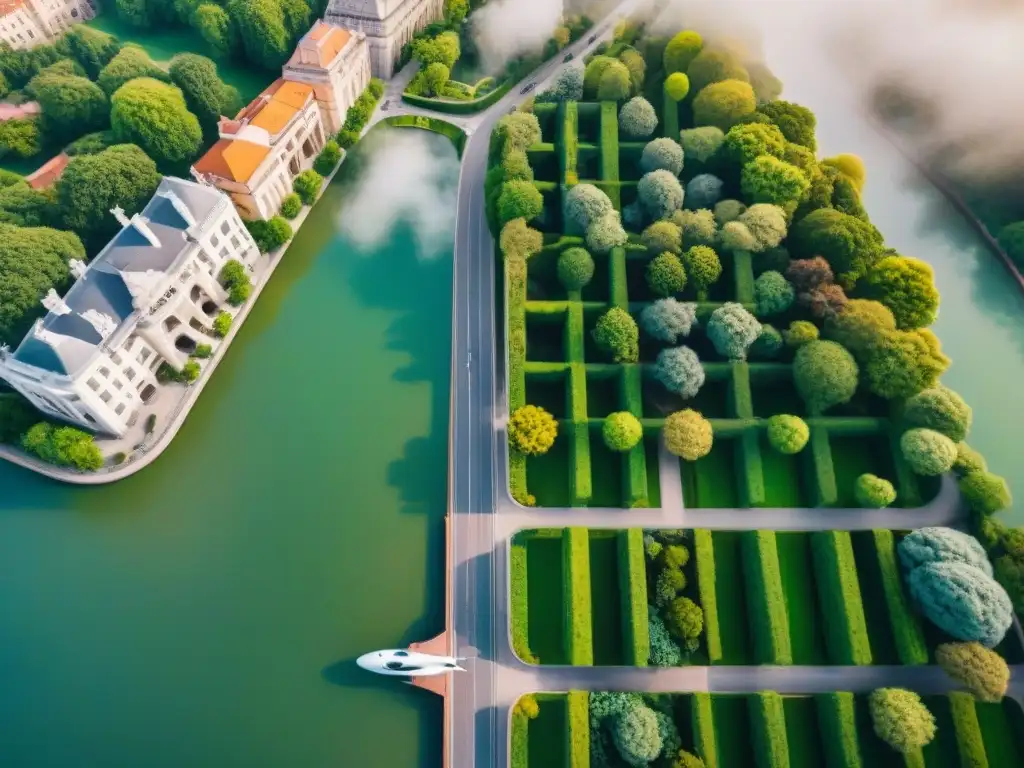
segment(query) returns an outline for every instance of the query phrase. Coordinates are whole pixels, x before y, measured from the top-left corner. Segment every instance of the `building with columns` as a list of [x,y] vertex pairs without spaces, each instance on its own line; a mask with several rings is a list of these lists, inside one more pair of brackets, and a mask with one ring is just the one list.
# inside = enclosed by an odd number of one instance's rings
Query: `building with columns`
[[416,32],[443,17],[444,0],[331,0],[324,17],[326,21],[365,34],[368,40],[373,75],[385,79],[392,77],[403,46],[412,39]]
[[96,9],[90,0],[0,0],[0,42],[5,42],[15,49],[28,49],[40,44],[52,42],[75,23],[95,18]]
[[292,192],[294,178],[311,167],[327,140],[322,113],[312,85],[278,78],[232,120],[222,119],[219,124],[219,140],[192,166],[191,173],[196,180],[227,193],[244,219],[269,219],[278,212],[283,198]]
[[234,258],[251,270],[260,253],[228,197],[211,187],[182,179],[165,176],[142,212],[129,218],[118,208],[111,212],[123,227],[89,265],[73,259],[69,268],[76,280],[63,297],[52,289],[42,302],[47,310],[14,351],[0,347],[0,377],[47,415],[101,433],[120,437],[136,422],[141,407],[160,394],[156,372],[162,362],[179,371],[199,344],[217,345],[212,328],[213,318],[227,306],[227,294],[216,279],[225,263]]
[[367,86],[371,78],[371,71],[368,43],[365,35],[318,20],[299,42],[293,54],[283,69],[283,78],[287,81],[302,83],[312,86],[322,117],[326,134],[333,136],[340,130],[348,110]]

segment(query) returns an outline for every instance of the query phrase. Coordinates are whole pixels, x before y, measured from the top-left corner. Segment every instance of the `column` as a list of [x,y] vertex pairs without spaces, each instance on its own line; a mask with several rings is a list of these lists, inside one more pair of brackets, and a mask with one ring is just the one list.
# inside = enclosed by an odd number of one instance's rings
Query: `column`
[[201,288],[214,300],[219,304],[223,304],[228,299],[228,294],[220,284],[208,273],[204,270],[199,269],[196,273],[196,284]]
[[158,354],[162,357],[173,367],[180,370],[187,360],[187,356],[177,350],[160,328],[156,327],[148,323],[139,323],[138,329],[139,335],[156,350]]

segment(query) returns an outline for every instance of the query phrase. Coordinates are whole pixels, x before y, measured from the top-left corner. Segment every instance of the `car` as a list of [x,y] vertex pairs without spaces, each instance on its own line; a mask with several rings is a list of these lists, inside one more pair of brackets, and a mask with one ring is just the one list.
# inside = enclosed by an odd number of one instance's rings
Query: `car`
[[390,100],[385,100],[385,101],[381,107],[382,112],[383,111],[387,111],[389,107],[390,103]]
[[571,61],[574,57],[572,53],[570,52],[571,53],[567,53],[563,59],[563,63]]
[[360,668],[379,674],[391,676],[435,676],[454,671],[467,671],[457,663],[463,659],[449,656],[440,656],[399,649],[388,649],[365,654],[357,658],[356,663]]
[[534,83],[530,83],[521,90],[521,94],[526,94],[533,90],[535,88],[536,84]]
[[588,40],[588,44],[590,44],[594,43],[597,39],[597,35],[596,34],[591,36]]

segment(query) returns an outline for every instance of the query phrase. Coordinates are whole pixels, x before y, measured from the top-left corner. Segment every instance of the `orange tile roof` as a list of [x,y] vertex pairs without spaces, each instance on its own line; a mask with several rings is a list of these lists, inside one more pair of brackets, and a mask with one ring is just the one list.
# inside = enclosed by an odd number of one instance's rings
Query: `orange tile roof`
[[0,0],[0,18],[8,15],[24,5],[24,0]]
[[279,78],[266,89],[237,116],[237,120],[249,119],[250,124],[267,130],[271,135],[279,134],[298,111],[302,109],[313,90],[312,86]]
[[204,174],[212,174],[228,180],[243,183],[248,182],[258,167],[270,152],[269,147],[242,140],[220,139],[194,165],[197,172]]
[[54,157],[31,174],[27,175],[25,179],[33,189],[42,189],[50,186],[59,179],[70,161],[70,157],[66,154],[62,153]]
[[[345,28],[327,23],[319,19],[300,41],[289,62],[296,64],[301,63],[303,50],[313,49],[312,53],[317,57],[318,64],[322,67],[328,67],[344,48],[352,36],[351,32]],[[314,45],[310,46],[308,41],[314,41]]]
[[313,90],[313,86],[306,84],[293,81],[285,80],[281,87],[277,90],[271,101],[282,103],[297,110],[302,109]]

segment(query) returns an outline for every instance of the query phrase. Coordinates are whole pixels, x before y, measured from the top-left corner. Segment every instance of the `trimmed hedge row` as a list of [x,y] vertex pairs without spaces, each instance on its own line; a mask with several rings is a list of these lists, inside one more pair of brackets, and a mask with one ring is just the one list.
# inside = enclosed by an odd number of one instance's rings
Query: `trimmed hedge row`
[[568,747],[568,768],[590,768],[590,729],[589,706],[589,693],[585,691],[569,691],[567,697]]
[[818,723],[821,730],[821,737],[827,768],[859,768],[862,764],[860,753],[856,717],[856,705],[854,695],[849,692],[826,693],[814,696]]
[[511,82],[506,82],[481,98],[469,101],[449,101],[405,93],[403,93],[402,100],[411,105],[447,114],[462,115],[474,114],[490,107],[499,101],[511,90],[515,83]]
[[514,708],[511,717],[510,750],[510,768],[529,768],[529,718],[523,713]]
[[894,640],[901,663],[907,665],[927,665],[929,659],[928,650],[920,620],[911,608],[905,592],[896,550],[896,542],[891,530],[873,530],[873,541]]
[[[623,490],[623,505],[629,508],[649,506],[649,493],[645,444],[642,439],[628,454],[625,464]],[[623,372],[623,385],[628,410],[639,419],[643,419],[642,396],[642,368],[638,365],[625,365]]]
[[745,531],[741,539],[741,549],[745,584],[757,663],[781,665],[791,665],[793,661],[791,641],[777,549],[775,533],[769,530]]
[[733,271],[735,291],[735,300],[740,303],[747,304],[754,302],[754,279],[752,256],[749,251],[734,251],[732,255],[734,267]]
[[562,541],[564,584],[563,606],[566,612],[564,624],[565,638],[565,652],[569,664],[576,666],[593,666],[592,614],[589,548],[589,533],[586,528],[573,527],[563,530]]
[[666,88],[663,85],[663,135],[676,141],[680,141],[679,105],[669,94]]
[[577,102],[566,102],[561,105],[562,113],[562,127],[559,156],[563,183],[568,186],[573,186],[579,182],[577,166],[579,146],[578,135],[578,109]]
[[390,125],[398,127],[411,127],[434,132],[449,138],[455,147],[460,157],[461,157],[466,141],[466,134],[461,128],[438,118],[415,115],[402,115],[385,118],[384,122]]
[[510,575],[510,620],[513,651],[526,663],[539,663],[529,647],[529,640],[527,564],[527,548],[526,539],[521,535],[517,535],[511,540],[509,561]]
[[824,621],[827,651],[832,663],[863,666],[872,664],[872,654],[850,533],[846,531],[819,531],[811,534],[811,546],[815,577]]
[[[508,342],[508,380],[510,413],[526,404],[526,392],[524,366],[526,354],[526,330],[525,305],[527,293],[526,284],[527,268],[525,258],[515,256],[504,259]],[[529,497],[527,482],[527,464],[525,455],[509,450],[509,481],[511,496],[521,504],[527,504]]]
[[648,617],[648,599],[645,558],[642,529],[633,528],[617,532],[617,545],[624,646],[625,654],[624,663],[628,666],[648,666],[650,654],[650,639]]
[[692,693],[691,712],[692,727],[694,748],[697,754],[704,762],[706,768],[719,768],[719,762],[715,724],[711,694],[702,692]]
[[572,419],[572,441],[570,445],[570,461],[573,468],[570,480],[571,505],[576,506],[586,506],[592,498],[592,478],[590,454],[589,428],[587,422],[587,404],[586,377],[584,365],[585,325],[582,306],[577,302],[568,302],[564,347],[568,352],[570,367],[569,371],[568,410]]
[[989,762],[986,753],[983,736],[977,714],[975,699],[971,694],[964,692],[950,692],[948,696],[950,711],[955,731],[956,740],[961,766],[972,768],[987,768]]
[[783,698],[779,693],[767,691],[754,694],[748,698],[748,707],[754,755],[759,768],[789,768],[790,763]]
[[736,460],[741,481],[739,485],[739,501],[741,506],[748,507],[754,507],[765,506],[766,496],[760,442],[760,431],[755,429],[747,429],[742,432],[739,440],[734,441],[734,449],[736,453]]
[[694,552],[699,601],[704,613],[705,639],[709,663],[713,665],[719,662],[723,657],[720,622],[718,613],[716,579],[716,570],[712,532],[705,529],[695,529],[694,534]]
[[816,506],[825,507],[836,506],[838,502],[838,490],[833,462],[828,430],[820,425],[810,427],[809,450],[804,450],[811,464],[812,477],[814,478],[812,503]]
[[619,172],[619,146],[617,106],[615,102],[601,102],[600,123],[601,127],[600,140],[600,178],[602,182],[611,182],[611,185],[600,185],[611,199],[616,209],[621,210],[621,197],[618,183],[620,179]]

